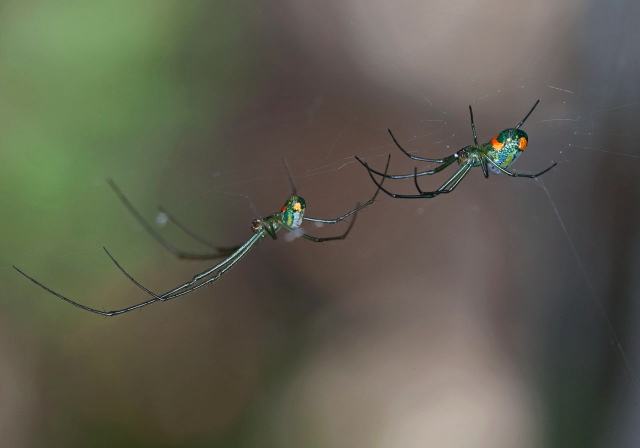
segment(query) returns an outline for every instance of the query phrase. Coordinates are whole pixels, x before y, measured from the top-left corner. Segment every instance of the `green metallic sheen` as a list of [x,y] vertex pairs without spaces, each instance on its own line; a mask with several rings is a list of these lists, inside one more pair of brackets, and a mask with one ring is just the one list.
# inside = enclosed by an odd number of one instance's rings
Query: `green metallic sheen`
[[303,221],[306,204],[305,200],[301,197],[296,195],[291,195],[282,207],[281,216],[282,221],[289,227],[293,228],[297,228],[301,226]]
[[[520,149],[520,142],[523,137],[525,141],[525,148],[528,143],[528,136],[524,131],[512,128],[503,131],[493,139],[504,145],[501,149],[496,150],[491,143],[483,144],[483,149],[488,158],[490,159],[503,169],[508,169],[523,152],[523,149]],[[494,166],[489,165],[491,169]]]

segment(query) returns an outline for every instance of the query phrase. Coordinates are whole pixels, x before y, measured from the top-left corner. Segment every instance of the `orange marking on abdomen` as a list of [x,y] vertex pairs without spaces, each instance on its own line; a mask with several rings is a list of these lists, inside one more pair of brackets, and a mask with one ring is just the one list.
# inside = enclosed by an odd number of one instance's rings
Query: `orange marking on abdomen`
[[522,137],[521,136],[519,144],[519,148],[520,150],[524,150],[527,146],[528,143],[526,138]]
[[504,147],[504,143],[501,143],[497,140],[498,136],[497,134],[490,142],[490,143],[493,149],[497,151],[503,148]]

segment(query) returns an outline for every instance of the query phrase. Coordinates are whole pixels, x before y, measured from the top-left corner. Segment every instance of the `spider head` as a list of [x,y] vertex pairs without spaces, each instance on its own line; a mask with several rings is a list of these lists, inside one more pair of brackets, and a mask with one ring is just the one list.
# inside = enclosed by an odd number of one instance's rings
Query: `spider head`
[[522,151],[527,147],[528,141],[528,137],[526,133],[519,129],[511,128],[503,131],[497,135],[490,141],[491,149],[494,151],[505,151],[511,153],[515,151]]
[[304,199],[296,195],[291,195],[281,209],[281,218],[283,223],[287,226],[293,228],[299,228],[302,224],[306,203]]

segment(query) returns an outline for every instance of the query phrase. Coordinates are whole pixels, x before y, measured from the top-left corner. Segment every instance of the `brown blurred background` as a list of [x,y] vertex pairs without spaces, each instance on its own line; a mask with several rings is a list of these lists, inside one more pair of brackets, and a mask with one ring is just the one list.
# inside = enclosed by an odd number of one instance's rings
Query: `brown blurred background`
[[[639,292],[639,148],[635,133],[640,117],[638,3],[631,0],[586,2],[420,1],[134,1],[63,3],[7,1],[0,3],[0,170],[2,225],[0,248],[0,445],[10,447],[488,447],[635,447],[640,439]],[[335,218],[371,196],[375,188],[354,154],[381,170],[390,152],[392,173],[412,172],[415,163],[401,154],[387,135],[390,127],[405,147],[421,157],[443,157],[472,142],[468,112],[471,103],[480,142],[519,122],[539,97],[542,101],[524,126],[531,144],[512,170],[532,174],[557,161],[558,167],[537,180],[492,176],[486,181],[475,168],[452,194],[428,200],[396,200],[384,195],[361,215],[347,241],[314,244],[305,240],[267,239],[219,281],[190,295],[112,319],[73,308],[27,281],[10,268],[13,263],[60,293],[96,308],[118,309],[146,299],[103,254],[105,245],[136,279],[158,293],[171,288],[212,264],[176,260],[141,229],[104,181],[112,177],[151,222],[160,203],[195,231],[220,245],[240,244],[250,236],[250,220],[279,210],[291,189],[281,159],[286,158],[311,217]],[[159,230],[177,245],[195,251],[201,247],[169,224]],[[306,224],[305,231],[322,237],[343,232],[345,225],[319,227]],[[437,189],[454,170],[421,179],[423,189]],[[414,193],[413,181],[388,181],[392,191]]]

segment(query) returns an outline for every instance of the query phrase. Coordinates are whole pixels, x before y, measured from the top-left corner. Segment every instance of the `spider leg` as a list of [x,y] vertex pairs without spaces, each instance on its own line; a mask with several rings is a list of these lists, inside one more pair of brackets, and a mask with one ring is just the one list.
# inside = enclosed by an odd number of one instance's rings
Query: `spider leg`
[[[395,179],[400,179],[411,178],[415,176],[415,175],[419,176],[430,175],[437,173],[443,170],[456,161],[457,159],[455,154],[442,159],[442,164],[432,170],[428,170],[420,172],[416,174],[390,175],[375,170],[367,166],[369,171],[386,178]],[[365,165],[361,159],[356,156],[356,158],[361,164]]]
[[411,195],[413,196],[401,195],[393,193],[392,193],[383,187],[381,182],[378,182],[373,175],[371,170],[366,162],[363,161],[356,156],[356,159],[366,168],[369,175],[372,181],[377,185],[379,189],[388,195],[394,198],[420,197],[419,196]]
[[552,165],[541,172],[532,175],[528,174],[524,174],[514,173],[507,170],[497,165],[494,161],[484,155],[483,158],[490,163],[501,172],[510,176],[513,177],[535,178],[544,174],[556,166],[557,162],[553,163]]
[[168,211],[159,205],[158,210],[162,213],[177,227],[195,240],[208,247],[217,251],[222,256],[227,256],[231,254],[237,250],[241,246],[229,247],[221,247],[217,246],[204,238],[200,236],[191,230]]
[[469,105],[470,116],[470,120],[471,124],[472,132],[474,140],[475,146],[478,146],[477,136],[475,127],[472,109],[471,105]]
[[[361,205],[357,205],[356,208],[338,218],[334,219],[321,219],[306,217],[306,215],[303,219],[308,221],[333,224],[342,221],[349,216],[357,213],[361,210],[370,205],[374,202],[381,188],[377,188],[374,194],[368,201]],[[390,160],[390,156],[389,154],[384,174],[386,174],[389,166]],[[384,177],[380,183],[382,184],[384,181]]]
[[487,158],[482,158],[481,161],[480,165],[482,169],[484,177],[487,178],[489,177],[489,174],[486,159],[489,159]]
[[527,114],[524,118],[519,124],[515,126],[515,129],[519,129],[524,123],[528,118],[536,107],[540,101],[540,99],[538,99],[532,108]]
[[372,180],[378,187],[382,191],[393,198],[424,198],[430,196],[416,195],[411,195],[399,194],[393,193],[382,187],[382,183],[376,180],[366,162],[361,161],[363,160],[358,159],[363,166],[367,169],[368,173]]
[[[112,179],[108,179],[108,183],[123,204],[133,216],[140,225],[159,243],[177,257],[183,259],[212,259],[224,257],[234,252],[236,248],[223,248],[213,247],[217,251],[213,253],[192,253],[181,250],[177,248],[163,237],[147,222],[119,188]],[[178,227],[193,237],[192,232],[185,230],[184,226],[178,224]],[[175,223],[175,220],[167,213],[170,220]],[[199,238],[195,238],[201,242],[203,241]]]
[[444,159],[435,159],[423,158],[415,156],[412,155],[403,148],[399,143],[389,128],[388,131],[397,147],[407,156],[413,160],[420,161],[435,163],[442,163],[446,160]]
[[316,237],[306,234],[295,228],[290,227],[282,223],[283,227],[295,234],[308,240],[319,243],[322,242],[336,240],[341,240],[345,239],[351,230],[355,223],[357,215],[357,212],[354,216],[345,232],[341,235],[332,237]]
[[111,254],[104,246],[103,249],[108,256],[111,260],[121,271],[128,278],[141,289],[153,297],[157,300],[162,300],[161,297],[156,294],[148,289],[133,278],[122,266]]
[[[106,253],[116,265],[130,280],[153,298],[144,302],[122,309],[107,312],[86,306],[72,300],[56,292],[39,282],[22,271],[15,266],[14,269],[32,282],[51,294],[75,306],[90,312],[110,317],[128,312],[151,304],[157,302],[171,299],[187,293],[199,288],[205,284],[213,282],[237,263],[249,252],[252,247],[264,237],[264,232],[260,232],[255,234],[231,256],[221,263],[195,276],[192,281],[188,282],[161,295],[157,295],[132,278],[111,255],[105,248]],[[199,284],[192,286],[217,270],[216,275]]]
[[[216,275],[197,285],[195,280],[184,284],[179,287],[165,293],[159,296],[153,295],[157,298],[151,300],[146,304],[158,301],[165,301],[176,298],[194,291],[207,284],[214,282],[223,274],[240,261],[249,251],[251,247],[249,247],[240,252],[234,257],[229,257],[226,261],[226,265],[216,273]],[[146,292],[150,293],[150,291],[134,279],[120,266],[116,260],[112,258],[117,267],[135,284]],[[188,284],[192,286],[184,288]],[[204,272],[197,277],[203,276]],[[211,270],[206,271],[207,272],[211,273]]]
[[[253,245],[251,245],[238,252],[231,260],[231,257],[227,259],[228,263],[216,272],[214,276],[207,279],[197,284],[196,277],[198,277],[198,281],[203,280],[203,278],[214,272],[210,269],[196,276],[193,281],[186,283],[175,289],[167,292],[160,296],[158,300],[164,301],[176,298],[187,294],[199,289],[207,284],[215,282],[216,280],[236,264],[249,252]],[[184,287],[189,284],[192,286]],[[261,240],[259,238],[256,242]]]
[[290,183],[292,187],[292,193],[293,195],[297,195],[297,189],[291,171],[285,158],[281,158],[281,159],[283,163],[289,179]]
[[[196,275],[189,281],[175,288],[160,295],[155,294],[132,277],[105,248],[107,254],[124,275],[143,291],[153,296],[155,301],[165,301],[185,294],[198,288],[206,283],[210,283],[216,280],[233,266],[249,252],[255,244],[264,238],[264,231],[253,235],[246,243],[241,246],[230,256],[221,262],[210,268]],[[216,274],[200,284],[197,283],[214,273]]]
[[156,298],[141,303],[124,309],[106,312],[83,305],[68,298],[56,292],[39,282],[22,271],[15,266],[13,266],[14,269],[32,282],[51,294],[75,306],[91,312],[105,316],[113,316],[137,309],[150,304],[156,302]]
[[473,166],[472,162],[468,162],[461,166],[439,189],[431,192],[426,192],[421,190],[417,182],[417,176],[414,180],[416,188],[420,194],[418,197],[432,198],[440,194],[449,193],[455,189],[460,182],[468,173]]

